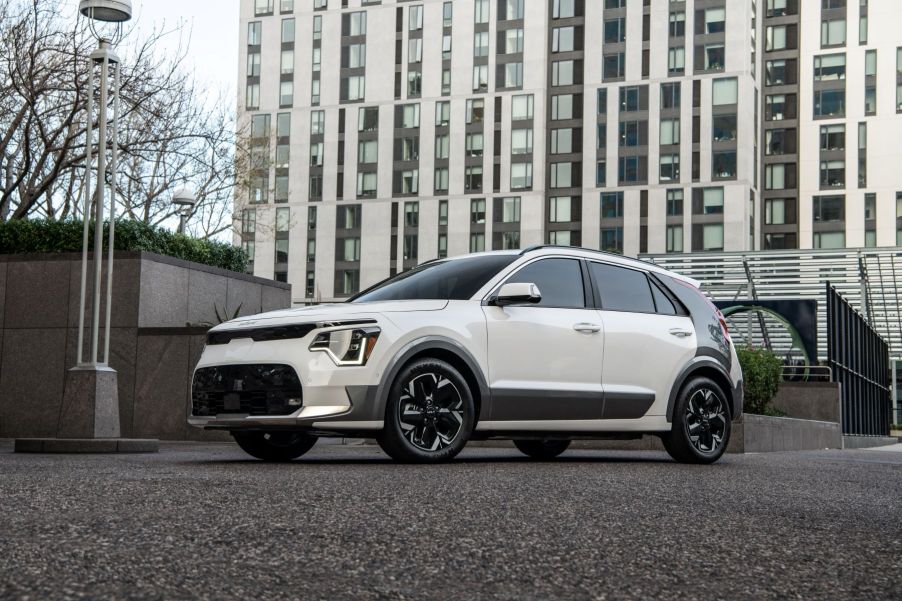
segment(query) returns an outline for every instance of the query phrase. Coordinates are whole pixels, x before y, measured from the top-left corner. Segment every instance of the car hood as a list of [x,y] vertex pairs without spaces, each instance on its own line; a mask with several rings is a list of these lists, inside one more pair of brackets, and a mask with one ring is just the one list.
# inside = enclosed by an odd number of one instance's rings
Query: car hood
[[228,321],[213,328],[214,331],[248,327],[256,325],[267,326],[360,318],[370,318],[379,314],[422,311],[436,311],[444,309],[448,304],[448,300],[408,300],[404,301],[386,301],[359,303],[339,303],[300,307],[241,317]]

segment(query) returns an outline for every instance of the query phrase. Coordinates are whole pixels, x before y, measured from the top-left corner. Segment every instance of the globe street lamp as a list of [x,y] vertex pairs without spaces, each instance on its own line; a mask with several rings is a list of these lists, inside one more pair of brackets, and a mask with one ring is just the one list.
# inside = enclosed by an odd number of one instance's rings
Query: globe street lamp
[[[86,108],[86,148],[84,198],[84,218],[77,360],[77,365],[67,373],[63,402],[63,414],[58,433],[61,438],[118,438],[120,434],[117,373],[109,366],[112,294],[114,258],[116,176],[118,157],[118,128],[121,64],[112,47],[122,38],[122,24],[132,18],[132,0],[80,0],[79,14],[88,20],[89,28],[99,45],[89,57]],[[93,298],[90,331],[90,354],[85,358],[85,323],[88,265],[89,227],[92,216],[94,223],[93,263]],[[107,185],[110,193],[103,351],[100,355],[101,296],[103,269],[103,228]],[[95,108],[98,127],[96,142],[94,132],[95,109],[94,102],[96,71],[99,71],[99,105]],[[96,144],[96,180],[92,187],[92,170]]]
[[187,188],[183,188],[174,192],[171,202],[180,218],[178,233],[185,234],[186,221],[191,215],[196,202],[196,198],[193,192]]

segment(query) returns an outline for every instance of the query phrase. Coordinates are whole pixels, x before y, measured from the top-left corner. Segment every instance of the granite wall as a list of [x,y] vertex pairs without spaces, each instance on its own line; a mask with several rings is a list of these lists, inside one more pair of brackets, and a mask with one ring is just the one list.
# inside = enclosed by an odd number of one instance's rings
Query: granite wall
[[[217,315],[248,315],[291,306],[291,288],[286,284],[144,252],[119,252],[115,258],[110,364],[118,372],[121,436],[125,438],[155,438],[176,440],[224,438],[221,433],[205,433],[186,426],[190,389],[190,376],[202,349],[207,328],[218,321]],[[48,437],[56,435],[66,370],[76,364],[81,263],[81,254],[0,255],[0,438]],[[90,322],[92,280],[90,272],[86,322]],[[84,349],[87,359],[90,342],[88,334]]]

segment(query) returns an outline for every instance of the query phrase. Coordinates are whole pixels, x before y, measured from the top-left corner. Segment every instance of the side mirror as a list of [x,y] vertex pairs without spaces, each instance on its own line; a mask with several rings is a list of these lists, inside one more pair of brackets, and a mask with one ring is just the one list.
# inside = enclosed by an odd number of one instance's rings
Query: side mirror
[[531,283],[508,283],[502,285],[497,295],[493,300],[492,304],[498,306],[502,306],[514,304],[529,303],[535,304],[541,302],[541,292],[535,284]]

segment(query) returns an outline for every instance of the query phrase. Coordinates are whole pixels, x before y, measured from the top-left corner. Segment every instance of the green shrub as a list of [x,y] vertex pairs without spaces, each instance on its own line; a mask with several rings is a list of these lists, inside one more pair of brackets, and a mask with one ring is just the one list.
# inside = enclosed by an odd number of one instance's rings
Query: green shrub
[[[145,251],[239,272],[246,271],[248,257],[244,250],[226,243],[197,239],[138,221],[116,220],[115,250],[124,251]],[[48,220],[14,220],[0,223],[0,254],[50,253],[77,252],[82,251],[83,222],[79,220],[56,221]],[[94,229],[92,225],[89,229],[89,248],[93,248]],[[104,248],[108,239],[108,223],[104,223],[103,230]]]
[[776,394],[781,380],[782,362],[780,358],[769,350],[746,347],[737,349],[737,353],[743,373],[744,393],[744,411],[749,413],[767,415],[773,415],[777,413],[769,404]]

